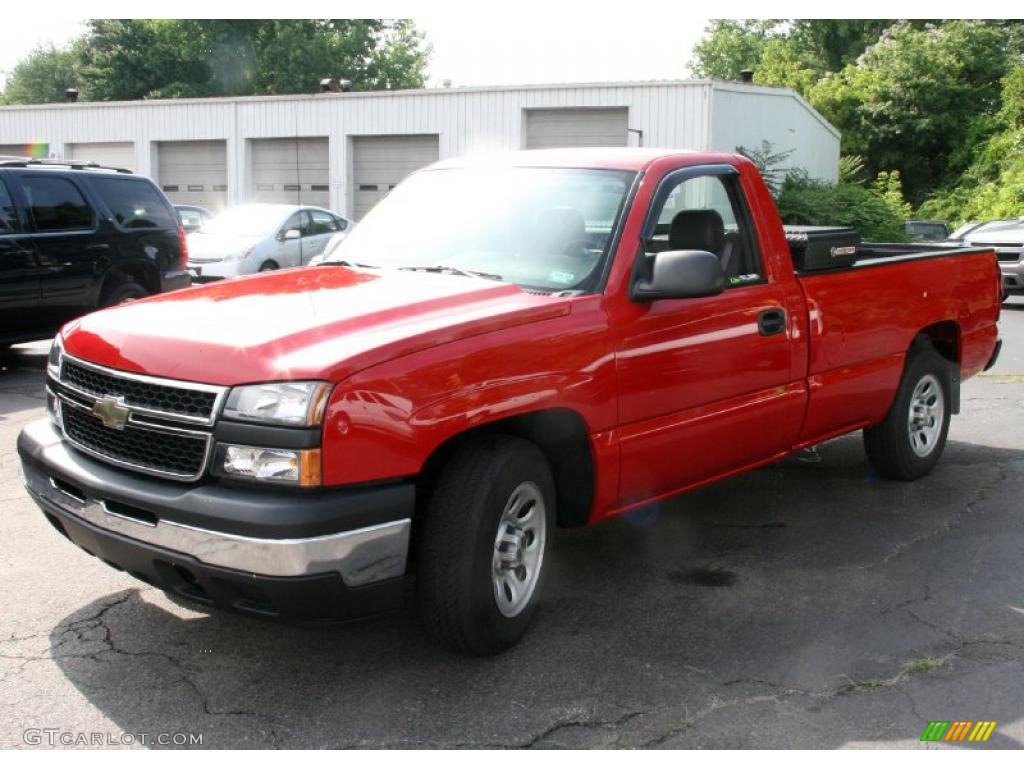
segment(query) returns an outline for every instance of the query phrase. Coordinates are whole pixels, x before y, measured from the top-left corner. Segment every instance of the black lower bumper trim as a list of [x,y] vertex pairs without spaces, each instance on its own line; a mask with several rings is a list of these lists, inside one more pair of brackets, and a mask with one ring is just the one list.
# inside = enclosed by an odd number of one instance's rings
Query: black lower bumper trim
[[398,608],[406,580],[402,577],[358,587],[347,587],[337,572],[298,577],[268,577],[206,565],[190,557],[133,540],[94,526],[62,510],[49,502],[36,498],[49,522],[77,546],[108,564],[168,593],[208,606],[264,618],[294,623],[328,623],[353,621]]

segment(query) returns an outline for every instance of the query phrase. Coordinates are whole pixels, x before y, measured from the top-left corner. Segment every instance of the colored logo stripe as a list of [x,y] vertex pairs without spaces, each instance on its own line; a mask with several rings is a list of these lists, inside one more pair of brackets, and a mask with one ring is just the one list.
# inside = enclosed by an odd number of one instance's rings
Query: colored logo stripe
[[981,721],[976,726],[969,738],[970,741],[987,741],[991,735],[997,723],[996,721]]
[[965,740],[977,742],[983,742],[988,740],[997,725],[997,721],[930,721],[921,736],[921,741],[954,741],[961,742]]
[[949,721],[930,721],[921,737],[921,741],[940,741],[950,724]]

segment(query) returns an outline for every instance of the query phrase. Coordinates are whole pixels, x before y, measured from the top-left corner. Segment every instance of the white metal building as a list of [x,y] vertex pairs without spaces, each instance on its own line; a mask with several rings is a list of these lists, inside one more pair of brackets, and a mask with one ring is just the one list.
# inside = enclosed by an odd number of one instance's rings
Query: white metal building
[[85,103],[0,107],[0,154],[25,154],[33,144],[36,154],[81,159],[128,168],[155,178],[172,201],[204,204],[215,208],[247,201],[288,202],[321,205],[358,218],[411,171],[436,160],[472,152],[560,146],[642,145],[656,147],[736,151],[737,146],[755,147],[767,139],[779,151],[794,150],[786,165],[805,168],[812,177],[834,181],[838,169],[839,133],[792,90],[703,80],[654,82],[435,89],[284,96]]

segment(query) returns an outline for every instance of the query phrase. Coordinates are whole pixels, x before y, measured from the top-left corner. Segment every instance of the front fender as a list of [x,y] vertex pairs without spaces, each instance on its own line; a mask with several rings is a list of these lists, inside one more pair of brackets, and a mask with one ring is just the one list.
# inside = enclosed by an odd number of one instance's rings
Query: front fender
[[580,329],[580,319],[567,316],[446,344],[374,366],[340,382],[333,391],[326,410],[323,437],[323,476],[325,485],[361,483],[416,475],[439,445],[462,432],[509,417],[550,408],[568,409],[579,413],[591,434],[613,426],[615,414],[614,358],[605,328]]

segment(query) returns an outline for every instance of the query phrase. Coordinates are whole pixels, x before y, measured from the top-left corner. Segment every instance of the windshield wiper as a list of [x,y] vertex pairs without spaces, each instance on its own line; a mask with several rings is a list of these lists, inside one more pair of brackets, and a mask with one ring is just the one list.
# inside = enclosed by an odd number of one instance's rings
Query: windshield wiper
[[471,270],[466,270],[451,266],[443,265],[436,265],[432,266],[407,266],[397,268],[404,271],[417,271],[444,274],[458,275],[468,277],[476,277],[493,280],[502,281],[502,276],[497,274]]

